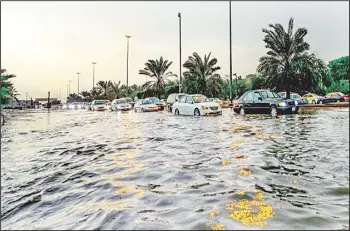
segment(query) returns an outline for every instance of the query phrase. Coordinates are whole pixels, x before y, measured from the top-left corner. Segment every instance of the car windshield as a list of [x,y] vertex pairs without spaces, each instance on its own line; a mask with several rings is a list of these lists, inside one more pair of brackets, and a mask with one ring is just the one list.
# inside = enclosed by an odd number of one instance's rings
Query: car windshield
[[342,97],[343,95],[344,97],[344,94],[340,92],[337,93],[337,94]]
[[96,101],[95,100],[94,105],[102,105],[106,103],[107,102],[102,100],[100,101]]
[[153,104],[153,102],[152,101],[147,99],[148,100],[143,100],[142,103],[144,105]]
[[126,100],[116,100],[116,104],[126,104],[127,103]]
[[265,98],[278,98],[281,97],[277,94],[273,92],[269,91],[262,91],[260,92],[264,99]]
[[206,96],[202,95],[196,95],[191,97],[193,98],[193,99],[195,103],[197,103],[210,102],[210,101]]
[[132,102],[132,99],[130,98],[125,98],[124,100],[128,103]]
[[154,97],[148,99],[152,101],[155,103],[160,102],[160,100],[158,98]]

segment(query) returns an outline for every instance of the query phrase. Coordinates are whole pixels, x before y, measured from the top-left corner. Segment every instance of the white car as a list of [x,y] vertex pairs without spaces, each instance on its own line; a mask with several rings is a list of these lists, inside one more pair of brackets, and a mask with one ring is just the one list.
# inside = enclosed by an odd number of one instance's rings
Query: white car
[[93,100],[91,103],[90,107],[92,111],[105,111],[106,109],[106,100]]
[[111,104],[111,111],[127,111],[132,109],[132,106],[124,99],[114,99]]
[[206,96],[200,94],[197,94],[193,95],[189,95],[181,97],[179,101],[175,102],[173,105],[173,112],[177,115],[190,115],[194,116],[215,115],[220,115],[222,114],[222,110],[220,106],[220,105],[215,102],[210,101]]
[[143,99],[136,102],[134,106],[134,111],[137,112],[145,112],[158,111],[158,106],[151,101],[152,100],[147,99]]

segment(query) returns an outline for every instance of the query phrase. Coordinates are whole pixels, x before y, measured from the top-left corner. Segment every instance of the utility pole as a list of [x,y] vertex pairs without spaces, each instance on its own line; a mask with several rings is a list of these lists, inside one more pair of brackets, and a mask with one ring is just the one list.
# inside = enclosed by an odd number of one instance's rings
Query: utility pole
[[69,86],[67,85],[66,84],[67,88],[67,97],[66,97],[68,100],[69,92]]
[[68,87],[69,91],[69,95],[70,93],[70,88],[71,80],[69,80],[69,89]]
[[93,66],[93,85],[92,90],[95,86],[95,64],[97,64],[97,62],[92,62]]
[[78,72],[77,71],[78,83],[78,92],[77,94],[78,96],[80,91],[79,90],[79,75],[82,73]]
[[238,96],[238,84],[237,75],[235,72],[233,75],[237,78],[235,79],[236,81],[236,100]]
[[[230,98],[231,104],[233,99],[232,88],[232,31],[231,20],[232,22],[231,17],[231,1],[229,1],[229,31],[230,47]],[[237,96],[237,89],[236,90],[236,98]],[[236,87],[237,88],[237,84]]]
[[127,39],[127,76],[126,85],[128,91],[128,67],[129,53],[129,40],[131,36],[129,35],[125,35]]
[[181,13],[178,13],[179,23],[179,74],[180,78],[179,87],[179,93],[181,93],[182,81],[182,70],[181,72],[182,64],[181,57],[182,52],[181,37]]
[[59,88],[59,97],[60,101],[62,101],[61,96],[61,88]]

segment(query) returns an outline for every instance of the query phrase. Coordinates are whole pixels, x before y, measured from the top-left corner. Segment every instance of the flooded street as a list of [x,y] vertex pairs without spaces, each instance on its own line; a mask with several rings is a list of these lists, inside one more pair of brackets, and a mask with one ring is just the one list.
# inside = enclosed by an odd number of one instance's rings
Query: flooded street
[[264,116],[252,116],[242,117],[224,109],[223,116],[199,118],[174,116],[166,112],[142,113],[90,112],[86,111],[16,112],[1,129],[1,229],[348,229],[349,217],[349,109],[334,109],[321,111],[313,115],[296,115],[274,119]]

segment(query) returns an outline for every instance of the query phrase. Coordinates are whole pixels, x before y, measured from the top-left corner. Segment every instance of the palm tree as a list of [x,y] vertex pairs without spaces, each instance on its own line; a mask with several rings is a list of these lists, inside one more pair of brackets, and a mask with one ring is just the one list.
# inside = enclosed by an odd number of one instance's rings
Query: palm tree
[[[297,90],[301,76],[297,73],[305,72],[305,68],[311,71],[318,68],[319,60],[316,62],[316,58],[308,53],[310,45],[304,41],[304,38],[308,32],[306,28],[298,28],[293,35],[293,18],[290,18],[288,28],[286,32],[281,24],[268,24],[274,30],[263,29],[262,31],[266,34],[263,40],[266,44],[265,47],[269,49],[266,56],[261,57],[259,60],[260,64],[258,66],[257,71],[267,77],[266,82],[267,86],[280,90],[284,89],[287,93],[287,98],[289,98],[291,90]],[[305,63],[308,65],[304,65],[302,69],[300,63]],[[315,76],[311,76],[312,79]]]
[[172,72],[168,71],[169,67],[171,66],[172,62],[167,60],[163,60],[163,56],[162,58],[161,56],[159,60],[148,60],[145,64],[146,67],[142,70],[138,71],[140,75],[145,75],[150,77],[150,81],[147,81],[143,86],[146,92],[151,92],[155,94],[157,94],[157,95],[159,99],[161,94],[164,90],[165,82],[169,77],[174,76],[175,76]]
[[88,91],[84,91],[80,92],[80,95],[84,98],[90,98],[91,97],[91,93]]
[[106,99],[108,95],[112,82],[110,80],[108,81],[99,81],[97,84],[98,87],[101,91],[104,98]]
[[209,96],[213,96],[213,94],[218,94],[217,90],[220,83],[224,83],[220,76],[216,72],[221,68],[215,64],[217,64],[217,58],[210,59],[211,53],[205,55],[203,60],[195,51],[182,66],[189,70],[183,73],[184,77],[184,90],[188,93],[200,93]]
[[121,85],[121,81],[120,81],[117,83],[114,82],[110,84],[110,90],[108,96],[109,100],[111,100],[123,97],[124,96],[125,96],[123,91],[122,93]]
[[102,92],[101,88],[95,87],[90,91],[91,98],[95,100],[99,99],[103,99]]

